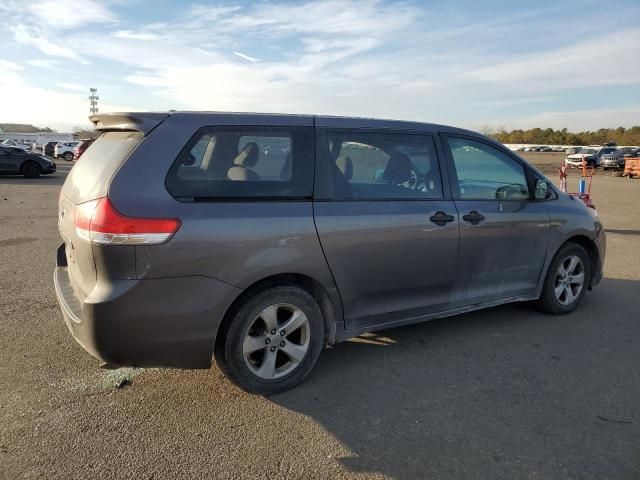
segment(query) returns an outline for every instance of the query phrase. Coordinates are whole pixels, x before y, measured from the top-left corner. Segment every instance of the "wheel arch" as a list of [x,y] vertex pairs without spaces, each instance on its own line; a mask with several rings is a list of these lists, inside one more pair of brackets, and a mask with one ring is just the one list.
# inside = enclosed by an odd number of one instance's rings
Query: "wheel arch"
[[600,256],[599,251],[594,241],[585,235],[575,235],[565,240],[557,249],[554,257],[560,249],[569,243],[574,243],[579,245],[585,249],[591,261],[590,270],[592,274],[589,280],[588,290],[591,290],[594,276],[592,272],[596,272],[600,262]]
[[303,274],[293,273],[282,273],[269,276],[255,282],[241,292],[231,303],[224,315],[216,335],[215,348],[219,347],[225,336],[226,331],[238,310],[249,298],[263,291],[273,287],[290,285],[302,288],[314,298],[318,304],[323,315],[324,331],[323,346],[334,344],[336,333],[336,323],[340,306],[335,303],[324,286],[318,281],[313,278]]

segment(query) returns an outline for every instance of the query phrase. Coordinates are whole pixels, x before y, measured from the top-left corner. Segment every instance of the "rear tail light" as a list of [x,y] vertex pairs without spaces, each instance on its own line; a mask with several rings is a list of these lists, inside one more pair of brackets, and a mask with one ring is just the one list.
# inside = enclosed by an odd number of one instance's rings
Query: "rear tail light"
[[170,239],[180,227],[181,223],[179,219],[165,218],[140,218],[124,216],[116,210],[108,197],[99,199],[81,204],[76,207],[75,222],[76,230],[79,236],[95,244],[120,245],[162,244]]

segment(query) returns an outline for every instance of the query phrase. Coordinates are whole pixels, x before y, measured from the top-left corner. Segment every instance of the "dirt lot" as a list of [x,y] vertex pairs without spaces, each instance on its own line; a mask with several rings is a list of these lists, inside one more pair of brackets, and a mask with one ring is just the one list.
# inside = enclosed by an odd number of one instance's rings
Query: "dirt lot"
[[523,157],[536,166],[539,170],[548,175],[555,180],[555,174],[558,170],[566,157],[566,153],[554,152],[517,152],[517,154]]
[[[595,180],[593,193],[609,237],[604,283],[586,296],[578,312],[562,318],[544,316],[522,303],[388,331],[347,342],[325,352],[308,381],[295,390],[268,399],[248,395],[235,389],[215,367],[209,371],[132,370],[103,371],[72,339],[62,321],[53,293],[52,272],[58,237],[56,229],[56,197],[69,165],[63,165],[55,176],[33,180],[0,178],[0,479],[29,478],[299,478],[568,479],[639,479],[640,471],[640,181],[604,176]],[[125,377],[133,383],[119,390],[114,385]],[[534,162],[558,163],[549,153]]]

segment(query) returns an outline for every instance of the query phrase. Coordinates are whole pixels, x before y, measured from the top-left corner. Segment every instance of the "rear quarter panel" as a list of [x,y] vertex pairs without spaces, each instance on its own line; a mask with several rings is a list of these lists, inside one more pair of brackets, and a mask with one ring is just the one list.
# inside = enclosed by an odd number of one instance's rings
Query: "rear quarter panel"
[[146,279],[186,276],[206,276],[243,289],[264,278],[283,273],[294,273],[309,276],[322,284],[333,297],[338,294],[319,243],[314,221],[312,201],[238,201],[224,200],[201,203],[179,202],[170,195],[165,186],[166,173],[182,148],[200,127],[215,125],[288,125],[313,126],[312,117],[288,117],[284,123],[281,118],[265,116],[186,115],[174,114],[147,135],[116,174],[109,188],[109,195],[115,207],[124,214],[130,216],[179,218],[182,224],[175,236],[165,245],[136,247],[136,277]]

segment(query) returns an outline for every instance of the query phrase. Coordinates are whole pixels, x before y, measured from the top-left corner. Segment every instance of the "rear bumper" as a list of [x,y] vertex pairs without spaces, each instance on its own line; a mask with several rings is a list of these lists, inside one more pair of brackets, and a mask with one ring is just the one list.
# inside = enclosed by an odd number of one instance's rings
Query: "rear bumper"
[[193,368],[210,368],[214,342],[222,317],[240,289],[207,277],[186,277],[146,280],[120,280],[100,278],[92,292],[83,300],[79,299],[70,283],[66,266],[57,266],[54,273],[54,281],[56,293],[66,325],[76,340],[87,352],[106,363],[119,366]]

